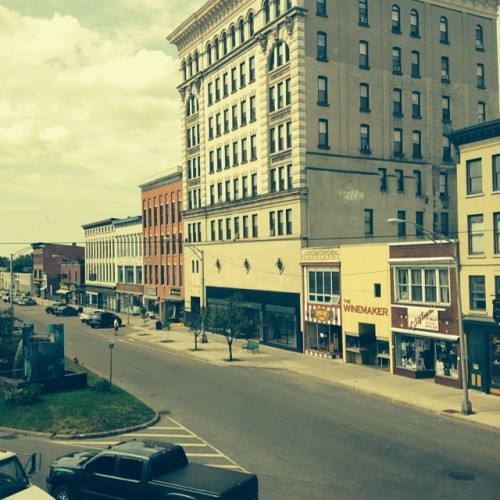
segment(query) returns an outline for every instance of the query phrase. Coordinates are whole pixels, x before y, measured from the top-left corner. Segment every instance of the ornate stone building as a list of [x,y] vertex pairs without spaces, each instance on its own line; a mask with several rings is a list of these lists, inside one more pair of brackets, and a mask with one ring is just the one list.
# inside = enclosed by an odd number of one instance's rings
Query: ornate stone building
[[[184,223],[191,242],[204,250],[208,304],[216,304],[235,292],[241,292],[254,313],[261,340],[269,344],[302,350],[300,328],[301,248],[409,237],[403,223],[396,232],[385,221],[393,216],[451,236],[457,231],[455,157],[448,138],[451,130],[496,116],[498,107],[496,23],[497,1],[367,0],[210,0],[167,37],[178,48],[182,83],[178,86],[182,102],[183,164]],[[186,308],[200,290],[186,289]]]

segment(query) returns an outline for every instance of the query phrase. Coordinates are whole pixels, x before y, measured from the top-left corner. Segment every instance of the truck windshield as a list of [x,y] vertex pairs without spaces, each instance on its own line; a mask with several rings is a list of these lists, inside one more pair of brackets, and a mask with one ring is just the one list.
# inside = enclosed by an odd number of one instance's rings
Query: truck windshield
[[19,461],[16,457],[12,457],[0,462],[0,498],[4,498],[22,490],[29,486],[29,481],[24,470]]

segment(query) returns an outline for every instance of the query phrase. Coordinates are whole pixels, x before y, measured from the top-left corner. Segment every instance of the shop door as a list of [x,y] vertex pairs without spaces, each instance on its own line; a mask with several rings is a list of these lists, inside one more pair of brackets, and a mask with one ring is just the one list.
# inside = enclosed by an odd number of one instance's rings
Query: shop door
[[468,357],[468,382],[471,389],[479,390],[487,393],[487,379],[485,369],[486,371],[486,362],[483,345],[475,343],[470,343],[468,347],[469,348]]

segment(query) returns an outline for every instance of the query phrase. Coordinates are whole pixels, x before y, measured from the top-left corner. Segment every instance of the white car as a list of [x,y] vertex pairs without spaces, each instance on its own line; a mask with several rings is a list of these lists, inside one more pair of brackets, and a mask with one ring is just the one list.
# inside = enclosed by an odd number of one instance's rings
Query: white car
[[2,298],[3,301],[7,303],[8,302],[10,302],[10,294],[8,293],[4,293],[6,294],[3,294],[1,298]]
[[89,319],[90,316],[97,313],[101,313],[104,312],[103,310],[99,309],[93,311],[88,313],[84,312],[80,313],[79,317],[82,323],[87,323]]

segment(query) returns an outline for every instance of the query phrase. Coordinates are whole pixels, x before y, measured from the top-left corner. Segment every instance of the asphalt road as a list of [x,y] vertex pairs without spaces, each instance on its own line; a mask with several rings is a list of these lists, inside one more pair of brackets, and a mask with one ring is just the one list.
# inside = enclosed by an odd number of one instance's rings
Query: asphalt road
[[[500,479],[498,468],[500,452],[500,433],[399,405],[284,371],[212,365],[163,350],[159,351],[150,344],[129,340],[126,327],[121,329],[118,339],[112,335],[112,330],[93,330],[81,324],[77,318],[61,318],[65,324],[66,355],[76,355],[88,367],[108,377],[110,362],[109,342],[113,342],[113,381],[158,410],[179,422],[242,467],[258,474],[262,499],[375,499],[379,498],[434,499],[498,498]],[[22,451],[38,447],[44,454],[44,477],[48,463],[54,456],[72,451],[71,445],[20,437],[11,440],[0,435],[0,446],[15,446]],[[37,331],[43,331],[48,323],[60,320],[39,312],[40,308],[27,308],[17,312],[36,325]]]

